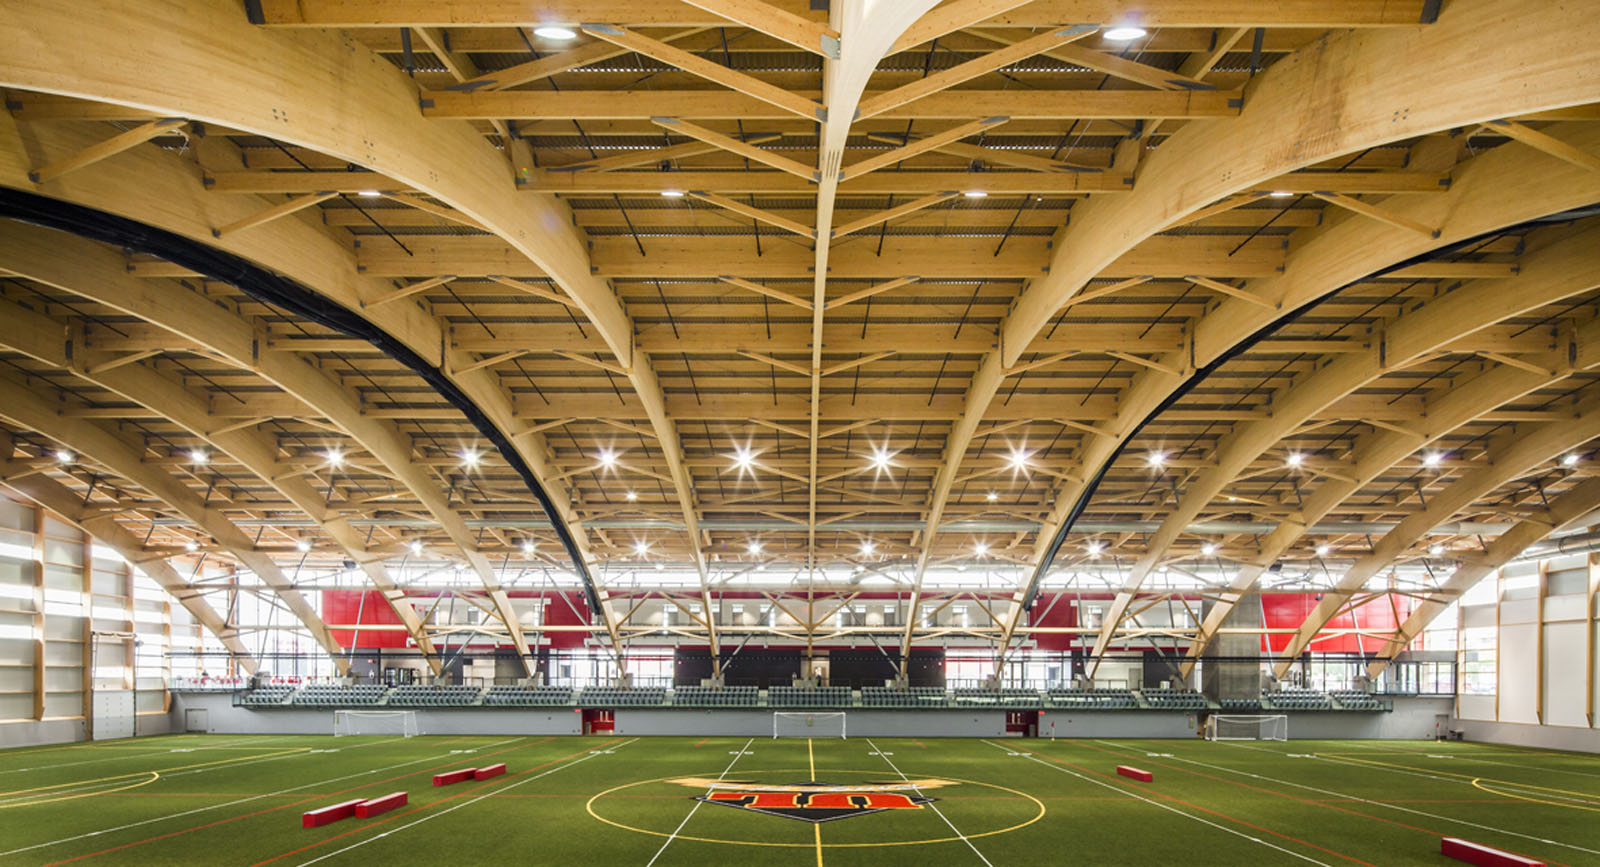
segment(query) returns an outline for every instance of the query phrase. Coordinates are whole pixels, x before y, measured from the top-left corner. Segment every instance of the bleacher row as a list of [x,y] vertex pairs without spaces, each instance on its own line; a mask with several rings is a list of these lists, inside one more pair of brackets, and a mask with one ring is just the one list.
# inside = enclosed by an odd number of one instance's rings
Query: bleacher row
[[250,707],[456,707],[477,706],[502,707],[573,706],[585,707],[822,708],[974,708],[1098,710],[1204,710],[1216,708],[1233,713],[1258,713],[1266,711],[1387,710],[1390,705],[1360,690],[1332,690],[1327,692],[1291,687],[1261,694],[1258,698],[1226,698],[1214,705],[1200,693],[1184,689],[1147,687],[1139,690],[1111,688],[1054,688],[1049,690],[916,687],[904,690],[887,687],[864,687],[858,701],[853,690],[843,686],[815,687],[773,686],[764,692],[753,686],[699,686],[627,688],[595,685],[578,690],[565,686],[497,685],[491,687],[412,685],[396,686],[315,684],[299,688],[287,685],[267,686],[241,693],[238,704]]

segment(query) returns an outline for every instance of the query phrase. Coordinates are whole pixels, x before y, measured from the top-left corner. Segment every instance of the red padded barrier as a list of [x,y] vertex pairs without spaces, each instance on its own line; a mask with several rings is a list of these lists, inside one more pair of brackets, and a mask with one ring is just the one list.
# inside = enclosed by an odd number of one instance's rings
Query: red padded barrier
[[433,778],[433,786],[445,786],[460,782],[472,778],[477,769],[475,768],[467,768],[436,775]]
[[354,814],[356,807],[364,802],[364,798],[345,802],[302,813],[302,828],[308,828],[317,827],[349,817]]
[[1151,772],[1129,766],[1118,766],[1116,770],[1119,775],[1140,781],[1149,782],[1153,782],[1153,773]]
[[1452,858],[1483,867],[1545,867],[1545,862],[1457,838],[1446,837],[1441,839],[1441,853]]
[[381,797],[364,801],[355,807],[355,817],[360,818],[369,818],[383,813],[408,803],[408,793],[404,791],[399,791]]
[[477,769],[474,775],[475,780],[485,780],[506,773],[506,765],[502,763],[497,764]]

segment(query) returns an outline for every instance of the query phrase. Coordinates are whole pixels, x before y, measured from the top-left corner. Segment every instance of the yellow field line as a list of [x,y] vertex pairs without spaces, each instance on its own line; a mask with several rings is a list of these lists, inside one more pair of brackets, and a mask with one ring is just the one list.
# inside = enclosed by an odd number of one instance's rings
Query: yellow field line
[[[820,831],[821,823],[813,823],[816,858],[817,867],[823,867],[823,851]],[[811,781],[815,782],[817,778],[815,766],[813,742],[812,738],[807,738],[808,760]]]
[[1339,758],[1343,760],[1383,766],[1420,773],[1444,775],[1472,781],[1475,786],[1481,780],[1529,789],[1535,789],[1589,799],[1597,798],[1594,794],[1537,785],[1457,773],[1431,768],[1420,768],[1367,759],[1357,758],[1348,754],[1320,753],[1322,755]]
[[[1472,785],[1480,790],[1501,796],[1554,806],[1571,808],[1590,811],[1600,812],[1600,807],[1579,805],[1523,796],[1490,788],[1481,784],[1482,778],[1476,778],[1472,780]],[[1504,781],[1490,780],[1493,782],[1506,782]],[[1525,784],[1511,784],[1520,786]]]
[[311,747],[301,747],[245,757],[236,757],[163,769],[159,772],[149,770],[109,776],[87,780],[81,780],[14,791],[0,792],[0,798],[28,793],[135,777],[153,773],[172,772],[223,764],[227,764],[310,751]]
[[148,771],[149,779],[138,781],[128,785],[110,789],[71,795],[67,795],[39,800],[27,800],[16,803],[6,804],[0,804],[0,809],[4,809],[21,806],[30,806],[57,802],[126,791],[156,782],[160,777],[160,773],[155,771]]

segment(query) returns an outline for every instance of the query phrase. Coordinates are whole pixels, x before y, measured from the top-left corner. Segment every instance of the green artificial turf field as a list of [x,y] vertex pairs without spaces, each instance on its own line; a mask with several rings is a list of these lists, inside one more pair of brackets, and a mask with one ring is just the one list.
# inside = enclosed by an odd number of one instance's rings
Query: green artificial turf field
[[[1459,836],[1566,865],[1600,864],[1600,757],[1488,745],[1385,741],[1306,741],[1218,744],[1194,741],[666,738],[498,736],[389,738],[367,737],[183,735],[0,752],[0,864],[487,864],[491,863],[892,865],[1035,864],[1451,864],[1437,852],[1440,836]],[[813,781],[853,789],[832,793],[835,805],[857,813],[821,823],[694,799],[711,795],[781,812],[795,785]],[[304,809],[407,789],[411,803],[381,816],[301,829]],[[434,772],[507,762],[506,776],[435,789]],[[1154,771],[1151,784],[1115,776],[1118,763]],[[887,808],[862,814],[862,802]]]

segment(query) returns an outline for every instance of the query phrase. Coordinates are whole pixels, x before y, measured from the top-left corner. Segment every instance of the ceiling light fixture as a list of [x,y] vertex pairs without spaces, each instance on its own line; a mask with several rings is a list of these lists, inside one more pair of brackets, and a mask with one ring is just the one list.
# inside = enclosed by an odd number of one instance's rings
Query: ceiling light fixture
[[750,471],[754,465],[754,456],[750,449],[743,447],[736,447],[735,452],[732,458],[733,462],[733,468],[743,472]]
[[419,540],[413,540],[409,543],[408,547],[411,554],[420,554],[423,549],[423,543]]
[[642,557],[649,553],[649,543],[645,541],[639,541],[635,543],[634,549],[636,554]]
[[70,450],[61,449],[54,452],[54,457],[57,462],[63,464],[71,463],[74,459],[74,455]]
[[760,542],[754,540],[747,543],[747,552],[751,555],[760,555],[762,552],[762,546]]
[[207,463],[209,458],[207,451],[201,448],[191,449],[190,456],[192,462],[198,465],[203,465]]
[[301,539],[296,542],[296,549],[303,553],[310,551],[312,546],[310,541],[306,539]]
[[1156,451],[1150,453],[1147,457],[1147,464],[1151,467],[1156,468],[1160,468],[1164,466],[1168,457],[1165,452]]
[[962,194],[969,199],[980,199],[985,198],[989,195],[986,191],[980,190],[967,190]]
[[985,499],[989,502],[996,502],[999,498],[998,492],[990,490],[986,495]]
[[382,193],[377,190],[362,190],[358,192],[358,196],[368,198],[381,197]]
[[1203,555],[1207,556],[1211,556],[1215,554],[1217,550],[1217,546],[1213,543],[1207,543],[1203,545],[1201,550]]
[[871,556],[875,551],[875,545],[870,541],[865,541],[860,544],[860,553],[865,556]]
[[1273,190],[1268,194],[1270,198],[1288,198],[1296,195],[1293,192],[1284,190]]
[[532,556],[536,550],[536,543],[531,540],[525,540],[521,546],[521,550],[524,556]]
[[342,451],[337,448],[329,448],[324,454],[327,464],[332,467],[337,468],[342,465],[344,458]]
[[462,464],[469,469],[474,469],[478,466],[481,456],[476,450],[470,449],[464,449],[459,454]]
[[575,31],[567,27],[552,25],[536,27],[533,32],[535,36],[544,39],[558,41],[565,41],[574,39],[578,35]]
[[1580,460],[1579,454],[1575,453],[1570,453],[1562,457],[1561,462],[1563,466],[1571,467],[1576,465]]
[[1010,454],[1006,458],[1013,471],[1019,471],[1027,468],[1031,453],[1018,449],[1013,449]]
[[631,502],[637,501],[638,495],[636,491],[630,489],[625,494],[626,501]]
[[1324,544],[1315,547],[1315,552],[1318,557],[1325,557],[1329,555],[1331,551],[1331,546]]
[[681,198],[685,195],[684,191],[675,189],[667,189],[660,192],[660,196],[667,198]]
[[1140,27],[1129,25],[1113,27],[1105,31],[1103,36],[1106,41],[1125,42],[1136,40],[1147,36],[1147,31]]
[[974,552],[977,557],[981,558],[987,555],[989,547],[986,543],[979,542],[974,544]]
[[617,456],[615,452],[609,449],[603,449],[597,454],[597,459],[601,466],[608,469],[614,467],[617,461]]
[[1304,461],[1304,456],[1297,452],[1288,454],[1286,461],[1290,467],[1300,467]]
[[1444,459],[1445,455],[1440,452],[1430,452],[1425,454],[1422,460],[1423,464],[1428,467],[1436,467],[1440,465]]
[[193,540],[186,541],[184,546],[187,551],[192,553],[198,551],[198,543]]
[[892,455],[886,448],[878,447],[874,447],[870,461],[871,467],[875,470],[880,472],[888,470],[891,466],[891,461]]
[[1103,543],[1097,541],[1093,541],[1088,544],[1087,549],[1088,554],[1092,557],[1098,557],[1104,549]]

